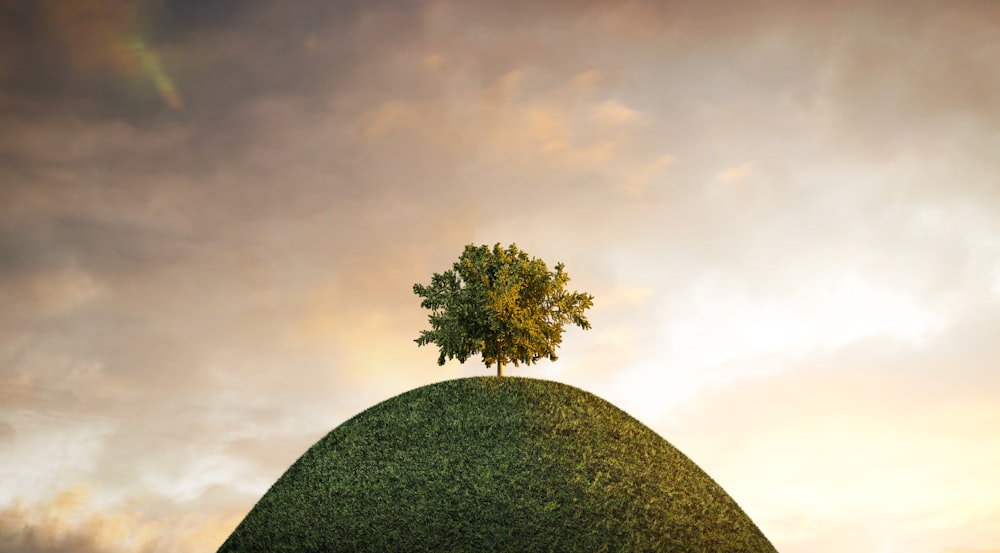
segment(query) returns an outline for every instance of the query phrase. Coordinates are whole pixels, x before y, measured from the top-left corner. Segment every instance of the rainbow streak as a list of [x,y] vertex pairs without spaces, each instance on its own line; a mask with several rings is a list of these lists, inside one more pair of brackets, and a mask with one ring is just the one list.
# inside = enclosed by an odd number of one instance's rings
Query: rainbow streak
[[156,54],[148,49],[140,38],[136,38],[129,43],[129,49],[137,56],[144,71],[151,79],[164,102],[173,109],[177,110],[184,107],[184,101],[169,75],[164,70]]

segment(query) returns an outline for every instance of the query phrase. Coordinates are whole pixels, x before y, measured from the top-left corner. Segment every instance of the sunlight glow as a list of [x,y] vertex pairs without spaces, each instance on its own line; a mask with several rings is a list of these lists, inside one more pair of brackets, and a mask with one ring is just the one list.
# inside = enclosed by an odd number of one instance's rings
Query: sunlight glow
[[744,358],[781,352],[800,355],[819,350],[829,353],[866,337],[884,337],[919,344],[929,335],[942,330],[945,325],[942,314],[903,292],[891,288],[852,270],[833,280],[791,290],[783,298],[750,297],[718,285],[704,284],[696,288],[691,312],[679,320],[673,320],[662,325],[661,332],[668,337],[670,356],[682,364],[698,367],[711,367]]

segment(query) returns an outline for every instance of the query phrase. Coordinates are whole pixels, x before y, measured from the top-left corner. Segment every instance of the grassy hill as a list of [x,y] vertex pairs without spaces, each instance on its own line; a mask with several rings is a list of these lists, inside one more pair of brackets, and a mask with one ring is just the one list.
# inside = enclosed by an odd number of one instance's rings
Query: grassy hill
[[597,396],[567,385],[537,379],[482,377],[447,381],[415,389],[378,404],[336,428],[301,456],[261,499],[222,546],[218,552],[542,552],[775,552],[773,546],[726,492],[689,459],[643,424]]

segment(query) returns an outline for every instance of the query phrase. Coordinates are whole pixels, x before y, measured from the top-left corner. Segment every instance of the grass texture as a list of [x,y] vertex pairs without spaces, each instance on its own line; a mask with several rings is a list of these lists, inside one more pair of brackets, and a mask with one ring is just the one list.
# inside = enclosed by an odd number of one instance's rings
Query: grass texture
[[219,553],[446,552],[731,552],[764,553],[776,550],[739,506],[706,473],[657,434],[615,406],[583,390],[555,382],[524,378],[477,377],[446,381],[412,390],[372,407],[339,426],[315,444],[280,477],[219,549]]

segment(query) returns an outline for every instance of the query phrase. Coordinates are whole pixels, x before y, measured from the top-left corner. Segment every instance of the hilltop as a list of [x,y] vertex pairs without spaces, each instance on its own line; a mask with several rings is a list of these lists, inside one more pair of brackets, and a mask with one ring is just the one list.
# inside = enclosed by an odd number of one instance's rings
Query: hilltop
[[221,547],[218,553],[371,551],[376,552],[442,552],[621,551],[774,553],[775,549],[734,500],[699,467],[660,436],[615,406],[588,392],[556,382],[524,378],[477,377],[446,381],[412,390],[374,406],[337,427],[309,449],[274,484]]

